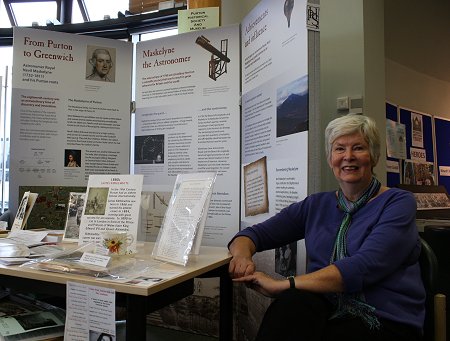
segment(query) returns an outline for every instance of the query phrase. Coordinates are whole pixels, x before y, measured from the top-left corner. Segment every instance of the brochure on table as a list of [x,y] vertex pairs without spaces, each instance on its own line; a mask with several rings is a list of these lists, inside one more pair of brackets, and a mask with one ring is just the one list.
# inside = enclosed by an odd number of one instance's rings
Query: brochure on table
[[84,203],[83,214],[81,218],[79,238],[79,244],[95,243],[99,243],[102,237],[102,233],[110,231],[117,232],[125,232],[131,235],[131,242],[127,249],[132,252],[136,252],[136,245],[140,202],[141,196],[143,175],[90,175]]
[[[132,43],[123,41],[57,32],[33,28],[24,28],[14,27],[11,118],[10,209],[15,212],[18,205],[19,186],[86,186],[89,174],[120,174],[129,172],[131,80],[132,60]],[[95,66],[107,73],[107,81],[96,80],[91,77]],[[108,53],[109,64],[104,56]],[[95,63],[97,54],[99,61]]]
[[66,321],[64,336],[64,340],[70,341],[87,340],[116,340],[115,305],[115,290],[113,289],[72,282],[67,282],[66,296],[67,298],[66,313]]

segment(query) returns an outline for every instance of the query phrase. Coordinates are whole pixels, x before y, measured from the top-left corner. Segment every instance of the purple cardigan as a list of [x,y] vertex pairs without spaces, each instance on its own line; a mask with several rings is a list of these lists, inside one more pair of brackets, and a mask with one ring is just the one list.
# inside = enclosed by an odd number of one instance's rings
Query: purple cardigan
[[[375,307],[378,316],[422,329],[425,313],[425,292],[421,279],[419,263],[420,245],[415,219],[416,211],[416,201],[411,193],[399,189],[391,188],[368,203],[353,216],[347,237],[347,251],[349,256],[334,263],[342,275],[346,292],[363,292],[367,303]],[[336,234],[344,214],[337,206],[335,192],[324,192],[311,195],[302,201],[289,206],[276,215],[263,222],[244,229],[235,236],[246,236],[252,239],[258,252],[278,247],[304,238],[308,257],[307,272],[312,272],[329,265]]]

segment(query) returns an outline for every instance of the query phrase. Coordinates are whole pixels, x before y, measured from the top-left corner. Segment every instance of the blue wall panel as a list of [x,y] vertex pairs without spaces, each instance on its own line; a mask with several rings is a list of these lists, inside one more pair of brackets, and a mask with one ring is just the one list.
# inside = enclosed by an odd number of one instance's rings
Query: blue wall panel
[[435,118],[435,123],[436,153],[438,172],[438,184],[446,187],[448,193],[450,193],[450,176],[441,176],[439,172],[439,166],[445,166],[450,167],[450,120]]

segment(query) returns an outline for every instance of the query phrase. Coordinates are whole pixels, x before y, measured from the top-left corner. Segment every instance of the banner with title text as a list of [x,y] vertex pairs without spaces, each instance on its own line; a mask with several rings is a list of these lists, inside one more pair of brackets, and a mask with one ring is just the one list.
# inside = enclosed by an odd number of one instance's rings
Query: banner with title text
[[277,2],[265,0],[261,2],[243,19],[241,33],[242,65],[242,189],[241,228],[263,221],[290,204],[304,198],[307,194],[308,134],[308,72],[306,14],[306,1]]
[[132,44],[128,42],[35,29],[14,27],[11,131],[10,206],[14,213],[18,200],[19,186],[86,186],[90,174],[114,174],[129,173],[130,118],[132,52]]
[[[308,102],[308,72],[306,14],[306,0],[290,0],[282,1],[262,0],[244,19],[241,24],[242,76],[242,134],[241,147],[242,182],[241,189],[241,229],[263,221],[274,215],[290,204],[304,199],[307,194],[308,172],[308,127],[309,123]],[[258,269],[274,276],[288,276],[303,272],[306,261],[304,243],[294,241],[288,245],[256,254],[254,260]],[[239,311],[234,321],[238,334],[247,335],[251,339],[257,334],[253,321],[262,319],[265,312],[266,302],[259,297],[252,296],[252,289],[241,289],[238,300],[248,301],[249,296],[253,302],[244,313]]]
[[238,229],[239,219],[240,129],[239,87],[240,82],[239,25],[232,25],[137,43],[136,48],[136,116],[134,166],[134,173],[144,175],[144,189],[146,193],[142,204],[145,226],[141,230],[147,240],[154,240],[158,233],[176,178],[177,174],[200,172],[217,172],[216,179],[203,235],[203,245],[225,246]]

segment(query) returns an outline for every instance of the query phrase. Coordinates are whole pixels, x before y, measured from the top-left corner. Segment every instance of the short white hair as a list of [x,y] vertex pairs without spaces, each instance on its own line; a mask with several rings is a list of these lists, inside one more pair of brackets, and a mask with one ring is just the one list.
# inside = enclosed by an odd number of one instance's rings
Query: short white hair
[[325,149],[327,160],[331,161],[331,151],[334,141],[339,137],[356,133],[360,133],[368,144],[369,146],[369,151],[373,167],[378,163],[380,155],[380,139],[379,132],[374,120],[365,115],[349,114],[330,121],[325,130]]

